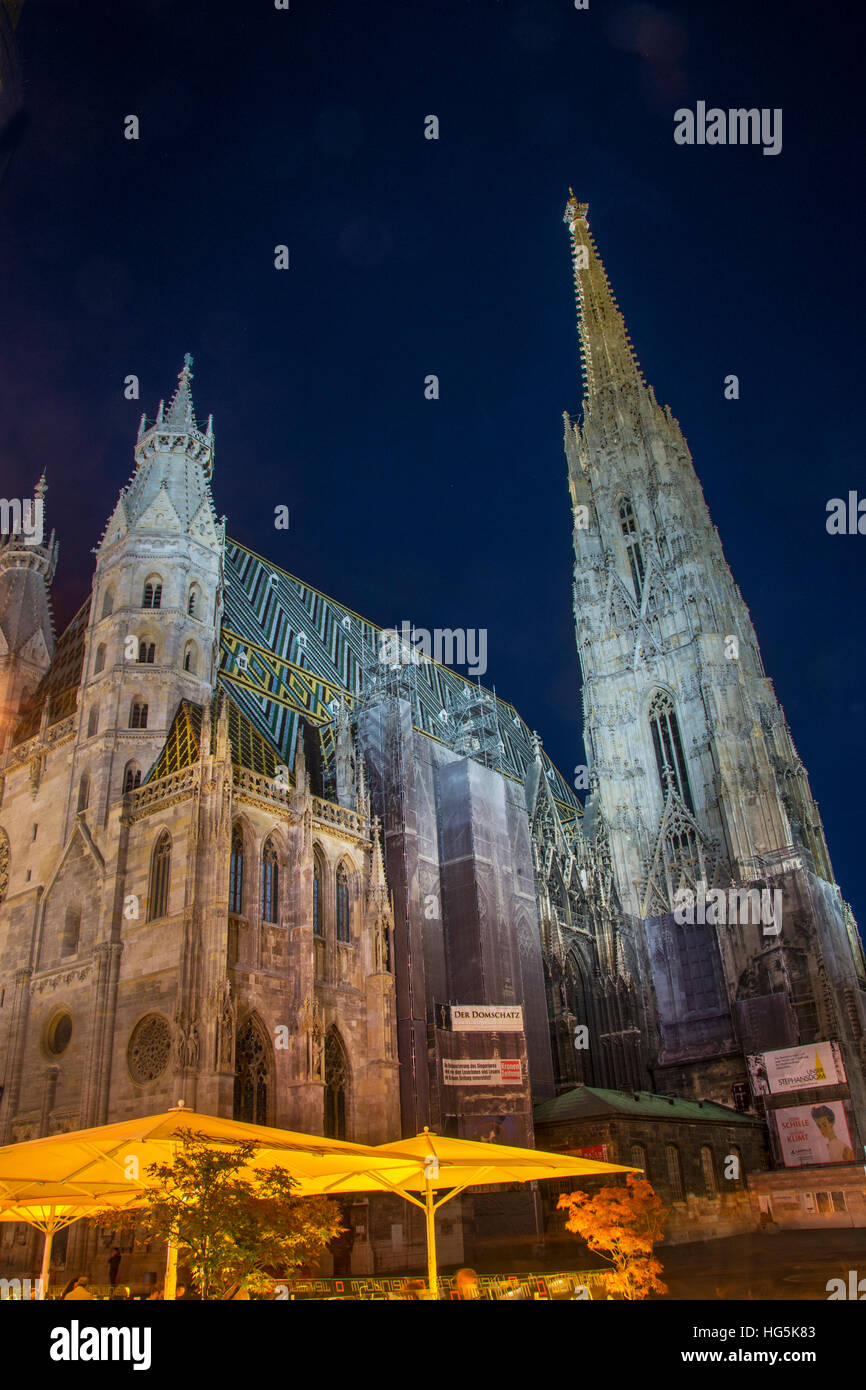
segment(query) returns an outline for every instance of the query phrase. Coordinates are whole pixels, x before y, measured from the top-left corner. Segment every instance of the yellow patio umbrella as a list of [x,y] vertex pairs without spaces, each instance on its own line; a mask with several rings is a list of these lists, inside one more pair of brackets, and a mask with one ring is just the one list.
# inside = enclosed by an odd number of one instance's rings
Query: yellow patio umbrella
[[[250,1141],[259,1147],[243,1172],[251,1177],[281,1166],[297,1180],[299,1197],[322,1191],[316,1184],[327,1176],[346,1176],[369,1169],[372,1164],[387,1171],[389,1167],[400,1169],[400,1159],[381,1159],[377,1149],[348,1142],[210,1116],[186,1109],[180,1103],[169,1111],[89,1129],[57,1134],[0,1148],[0,1211],[66,1205],[78,1211],[70,1220],[122,1203],[131,1205],[159,1182],[149,1171],[151,1165],[170,1162],[183,1141],[184,1130],[199,1133],[216,1146]],[[168,1244],[164,1298],[175,1298],[177,1250]],[[43,1256],[43,1271],[50,1257],[50,1239],[46,1231],[47,1252]],[[7,1215],[5,1220],[28,1219]]]
[[140,1193],[126,1189],[111,1191],[106,1187],[101,1195],[78,1195],[71,1193],[60,1184],[51,1185],[31,1183],[28,1187],[39,1199],[26,1195],[26,1184],[18,1184],[19,1196],[14,1198],[7,1196],[0,1197],[0,1222],[26,1223],[41,1231],[44,1237],[40,1277],[40,1299],[45,1299],[50,1277],[50,1261],[55,1233],[77,1221],[104,1211],[109,1207],[124,1210],[140,1199]]
[[[429,1291],[434,1298],[438,1298],[438,1284],[435,1231],[435,1214],[442,1206],[472,1186],[643,1171],[630,1167],[544,1151],[439,1136],[426,1128],[414,1138],[376,1147],[379,1164],[364,1173],[326,1175],[308,1184],[307,1191],[322,1194],[376,1191],[392,1192],[425,1211]],[[436,1201],[434,1194],[442,1191],[446,1193]]]

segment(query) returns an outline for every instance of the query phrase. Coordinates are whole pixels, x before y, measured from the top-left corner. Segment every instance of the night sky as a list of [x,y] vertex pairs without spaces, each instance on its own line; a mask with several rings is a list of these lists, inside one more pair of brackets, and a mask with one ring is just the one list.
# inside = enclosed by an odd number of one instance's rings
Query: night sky
[[[488,684],[516,705],[569,779],[582,754],[570,587],[571,527],[560,416],[579,411],[581,392],[568,237],[561,219],[570,184],[582,200],[648,380],[679,420],[825,821],[835,871],[862,924],[866,921],[861,780],[864,757],[864,537],[826,534],[826,501],[865,486],[860,433],[863,236],[859,203],[863,29],[859,7],[774,0],[660,7],[595,0],[582,12],[569,0],[365,0],[218,3],[214,0],[26,0],[17,33],[27,112],[0,193],[0,489],[5,497],[27,495],[44,467],[49,475],[48,515],[62,546],[54,601],[59,631],[85,597],[102,528],[130,471],[137,420],[171,394],[185,351],[193,353],[196,413],[216,417],[215,500],[233,536],[376,622],[488,629]],[[783,152],[772,158],[756,147],[680,147],[673,142],[675,108],[707,105],[783,108]],[[289,245],[290,270],[274,270],[274,245]],[[124,400],[123,379],[140,377],[141,401]],[[424,376],[439,375],[440,400],[424,400]],[[272,527],[277,504],[291,508],[289,532]],[[740,400],[723,399],[726,374],[739,375]],[[126,115],[140,117],[140,140],[123,139]],[[426,115],[439,116],[440,140],[424,139]]]

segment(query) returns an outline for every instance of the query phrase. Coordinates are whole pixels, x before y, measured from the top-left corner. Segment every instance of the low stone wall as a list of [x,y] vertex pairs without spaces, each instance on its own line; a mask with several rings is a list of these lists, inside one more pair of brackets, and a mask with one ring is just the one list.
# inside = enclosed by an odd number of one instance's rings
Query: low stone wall
[[866,1227],[866,1175],[863,1165],[856,1164],[830,1165],[756,1173],[748,1175],[748,1187],[755,1223],[759,1229],[770,1230],[839,1227]]

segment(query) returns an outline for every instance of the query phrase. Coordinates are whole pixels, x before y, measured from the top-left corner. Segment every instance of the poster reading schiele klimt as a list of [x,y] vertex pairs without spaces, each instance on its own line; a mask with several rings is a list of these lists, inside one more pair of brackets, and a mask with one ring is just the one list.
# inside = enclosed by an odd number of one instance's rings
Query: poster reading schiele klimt
[[773,1113],[785,1167],[797,1167],[814,1164],[846,1163],[854,1161],[854,1152],[843,1104],[839,1100],[808,1106],[777,1109]]

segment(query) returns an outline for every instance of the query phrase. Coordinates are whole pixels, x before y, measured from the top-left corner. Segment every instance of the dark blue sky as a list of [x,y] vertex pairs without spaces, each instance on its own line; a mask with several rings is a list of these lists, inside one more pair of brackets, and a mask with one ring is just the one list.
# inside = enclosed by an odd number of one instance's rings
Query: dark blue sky
[[[0,475],[4,496],[21,495],[47,466],[49,518],[62,541],[55,607],[62,627],[88,591],[93,548],[129,470],[138,415],[171,393],[184,351],[194,353],[196,410],[216,416],[215,497],[233,535],[378,622],[488,629],[489,683],[516,704],[567,776],[582,757],[570,593],[571,539],[560,413],[578,410],[581,396],[568,240],[561,219],[569,185],[590,204],[590,221],[648,379],[680,421],[823,813],[836,872],[862,923],[866,918],[860,778],[864,760],[864,538],[826,535],[826,500],[865,485],[859,426],[863,289],[860,201],[863,21],[856,6],[775,1],[656,7],[594,0],[581,12],[569,0],[294,1],[284,13],[267,0],[26,2],[18,31],[28,121],[0,192]],[[675,146],[673,110],[696,104],[783,108],[783,153],[772,158],[753,148]],[[139,142],[123,140],[123,118],[133,112],[142,123]],[[289,244],[291,270],[273,269],[274,244]],[[442,123],[438,142],[424,140],[424,117],[434,112]],[[127,373],[141,378],[141,402],[123,400]],[[290,506],[291,530],[273,530],[273,508]],[[741,400],[723,400],[723,378],[739,375]],[[424,400],[426,374],[440,376],[441,399]]]

